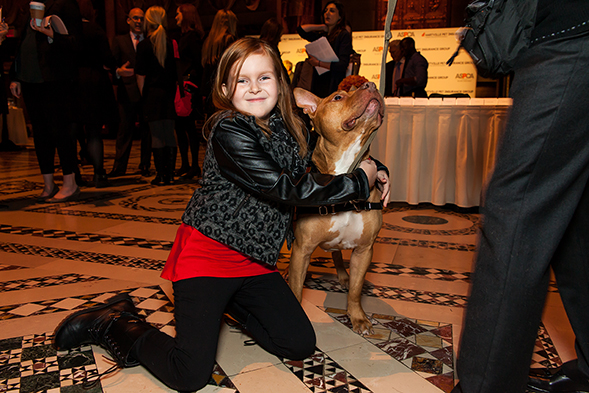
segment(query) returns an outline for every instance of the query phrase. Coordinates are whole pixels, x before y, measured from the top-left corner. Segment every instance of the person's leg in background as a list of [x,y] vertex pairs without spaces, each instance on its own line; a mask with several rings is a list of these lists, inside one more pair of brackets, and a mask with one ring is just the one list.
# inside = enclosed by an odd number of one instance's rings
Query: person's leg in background
[[96,188],[108,187],[110,184],[108,181],[104,168],[104,146],[102,136],[102,125],[95,123],[94,124],[85,124],[85,130],[87,137],[87,150],[94,172],[93,181]]
[[[151,166],[152,146],[152,136],[147,123],[141,119],[139,121],[139,128],[141,141],[140,152],[140,163],[139,168],[141,175],[148,178],[151,174],[150,170]],[[141,113],[140,109],[138,109],[138,113]]]
[[178,116],[175,121],[175,128],[179,153],[181,158],[181,165],[179,169],[175,172],[176,176],[181,176],[188,172],[191,167],[188,156],[189,145],[188,130],[190,126],[191,118]]
[[173,177],[175,166],[177,147],[174,132],[174,120],[158,120],[149,122],[149,127],[151,132],[154,160],[157,172],[156,177],[152,180],[151,184],[156,185],[168,185],[173,183]]
[[453,392],[474,393],[521,392],[525,390],[532,353],[547,289],[551,260],[579,203],[587,181],[585,173],[589,157],[589,121],[586,110],[589,100],[585,93],[589,86],[589,77],[586,70],[589,65],[589,43],[582,39],[569,39],[544,43],[530,49],[519,64],[511,91],[514,103],[508,124],[498,150],[495,170],[488,187],[481,211],[483,222],[471,293],[466,314],[457,365],[459,384]]
[[43,102],[42,98],[46,92],[42,84],[22,83],[22,93],[33,130],[33,136],[35,151],[42,176],[43,176],[44,188],[38,199],[39,202],[43,202],[53,197],[59,191],[59,187],[54,182],[54,176],[55,142],[52,137],[49,125],[45,120],[44,116],[44,112],[42,108]]
[[126,172],[133,139],[133,132],[137,115],[134,107],[134,103],[130,102],[125,93],[122,93],[120,87],[119,92],[119,98],[118,102],[120,121],[117,133],[116,142],[116,150],[114,163],[112,169],[107,176],[112,177],[123,176]]

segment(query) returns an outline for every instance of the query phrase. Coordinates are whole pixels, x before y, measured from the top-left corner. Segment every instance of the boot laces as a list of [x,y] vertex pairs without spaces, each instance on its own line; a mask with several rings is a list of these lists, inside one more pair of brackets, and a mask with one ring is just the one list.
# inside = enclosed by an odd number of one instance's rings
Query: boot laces
[[117,371],[122,368],[112,359],[108,357],[103,355],[104,359],[111,363],[115,363],[115,364],[103,372],[96,375],[87,376],[87,375],[83,378],[81,386],[84,390],[89,390],[96,386],[104,377]]

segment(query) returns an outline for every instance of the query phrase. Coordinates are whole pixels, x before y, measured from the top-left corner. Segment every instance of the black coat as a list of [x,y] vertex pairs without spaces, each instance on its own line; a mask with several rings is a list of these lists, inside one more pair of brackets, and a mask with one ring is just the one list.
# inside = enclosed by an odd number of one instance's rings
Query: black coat
[[[131,63],[127,66],[134,69],[136,64],[136,52],[129,31],[128,33],[114,37],[112,44],[112,53],[115,60],[115,67],[118,68],[127,62]],[[119,100],[128,100],[131,102],[135,103],[140,101],[141,97],[137,83],[136,77],[134,76],[116,78],[115,81],[118,86],[117,94]]]
[[76,85],[77,89],[77,122],[83,124],[96,124],[101,125],[115,123],[118,119],[118,111],[109,74],[105,67],[113,71],[116,67],[114,58],[111,52],[106,34],[99,25],[93,22],[84,21],[80,52],[78,57],[79,77]]
[[[30,29],[28,13],[22,21],[19,35],[21,45],[29,34],[35,34],[36,47],[41,75],[44,82],[48,82],[74,80],[78,74],[76,57],[82,34],[82,19],[77,0],[45,0],[45,16],[56,15],[61,19],[68,30],[68,35],[55,33],[52,40],[43,34]],[[20,80],[18,76],[23,66],[22,57],[21,46],[20,43],[11,71],[11,80]]]

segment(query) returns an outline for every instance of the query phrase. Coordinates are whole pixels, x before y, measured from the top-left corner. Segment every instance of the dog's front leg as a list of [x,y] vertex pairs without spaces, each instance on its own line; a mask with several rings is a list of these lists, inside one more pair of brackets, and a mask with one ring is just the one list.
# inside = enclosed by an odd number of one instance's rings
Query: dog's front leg
[[372,259],[373,251],[372,245],[368,246],[355,248],[352,253],[350,261],[350,283],[348,295],[347,313],[351,320],[354,331],[359,334],[364,335],[374,334],[372,324],[366,315],[361,305],[361,301],[362,291],[366,273],[370,265]]

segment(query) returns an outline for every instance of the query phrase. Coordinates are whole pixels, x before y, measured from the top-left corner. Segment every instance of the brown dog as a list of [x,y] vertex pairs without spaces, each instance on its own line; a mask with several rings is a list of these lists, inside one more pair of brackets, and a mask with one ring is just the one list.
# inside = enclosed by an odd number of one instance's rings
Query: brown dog
[[[340,283],[344,286],[349,286],[347,312],[352,322],[353,330],[360,334],[369,334],[373,332],[372,325],[366,316],[361,305],[361,294],[366,272],[371,262],[373,251],[373,245],[382,224],[382,210],[345,211],[329,214],[331,207],[317,209],[317,214],[298,214],[288,276],[289,285],[300,302],[304,282],[312,253],[318,246],[327,251],[332,251]],[[294,93],[297,105],[309,115],[313,122],[318,138],[312,158],[318,170],[325,174],[339,174],[346,173],[370,135],[380,126],[383,120],[384,102],[374,83],[368,82],[353,92],[339,91],[322,100],[306,90],[295,88]],[[343,249],[352,249],[350,264],[350,277],[345,270],[341,254]],[[378,203],[380,199],[380,192],[374,187],[371,191],[369,202]]]

